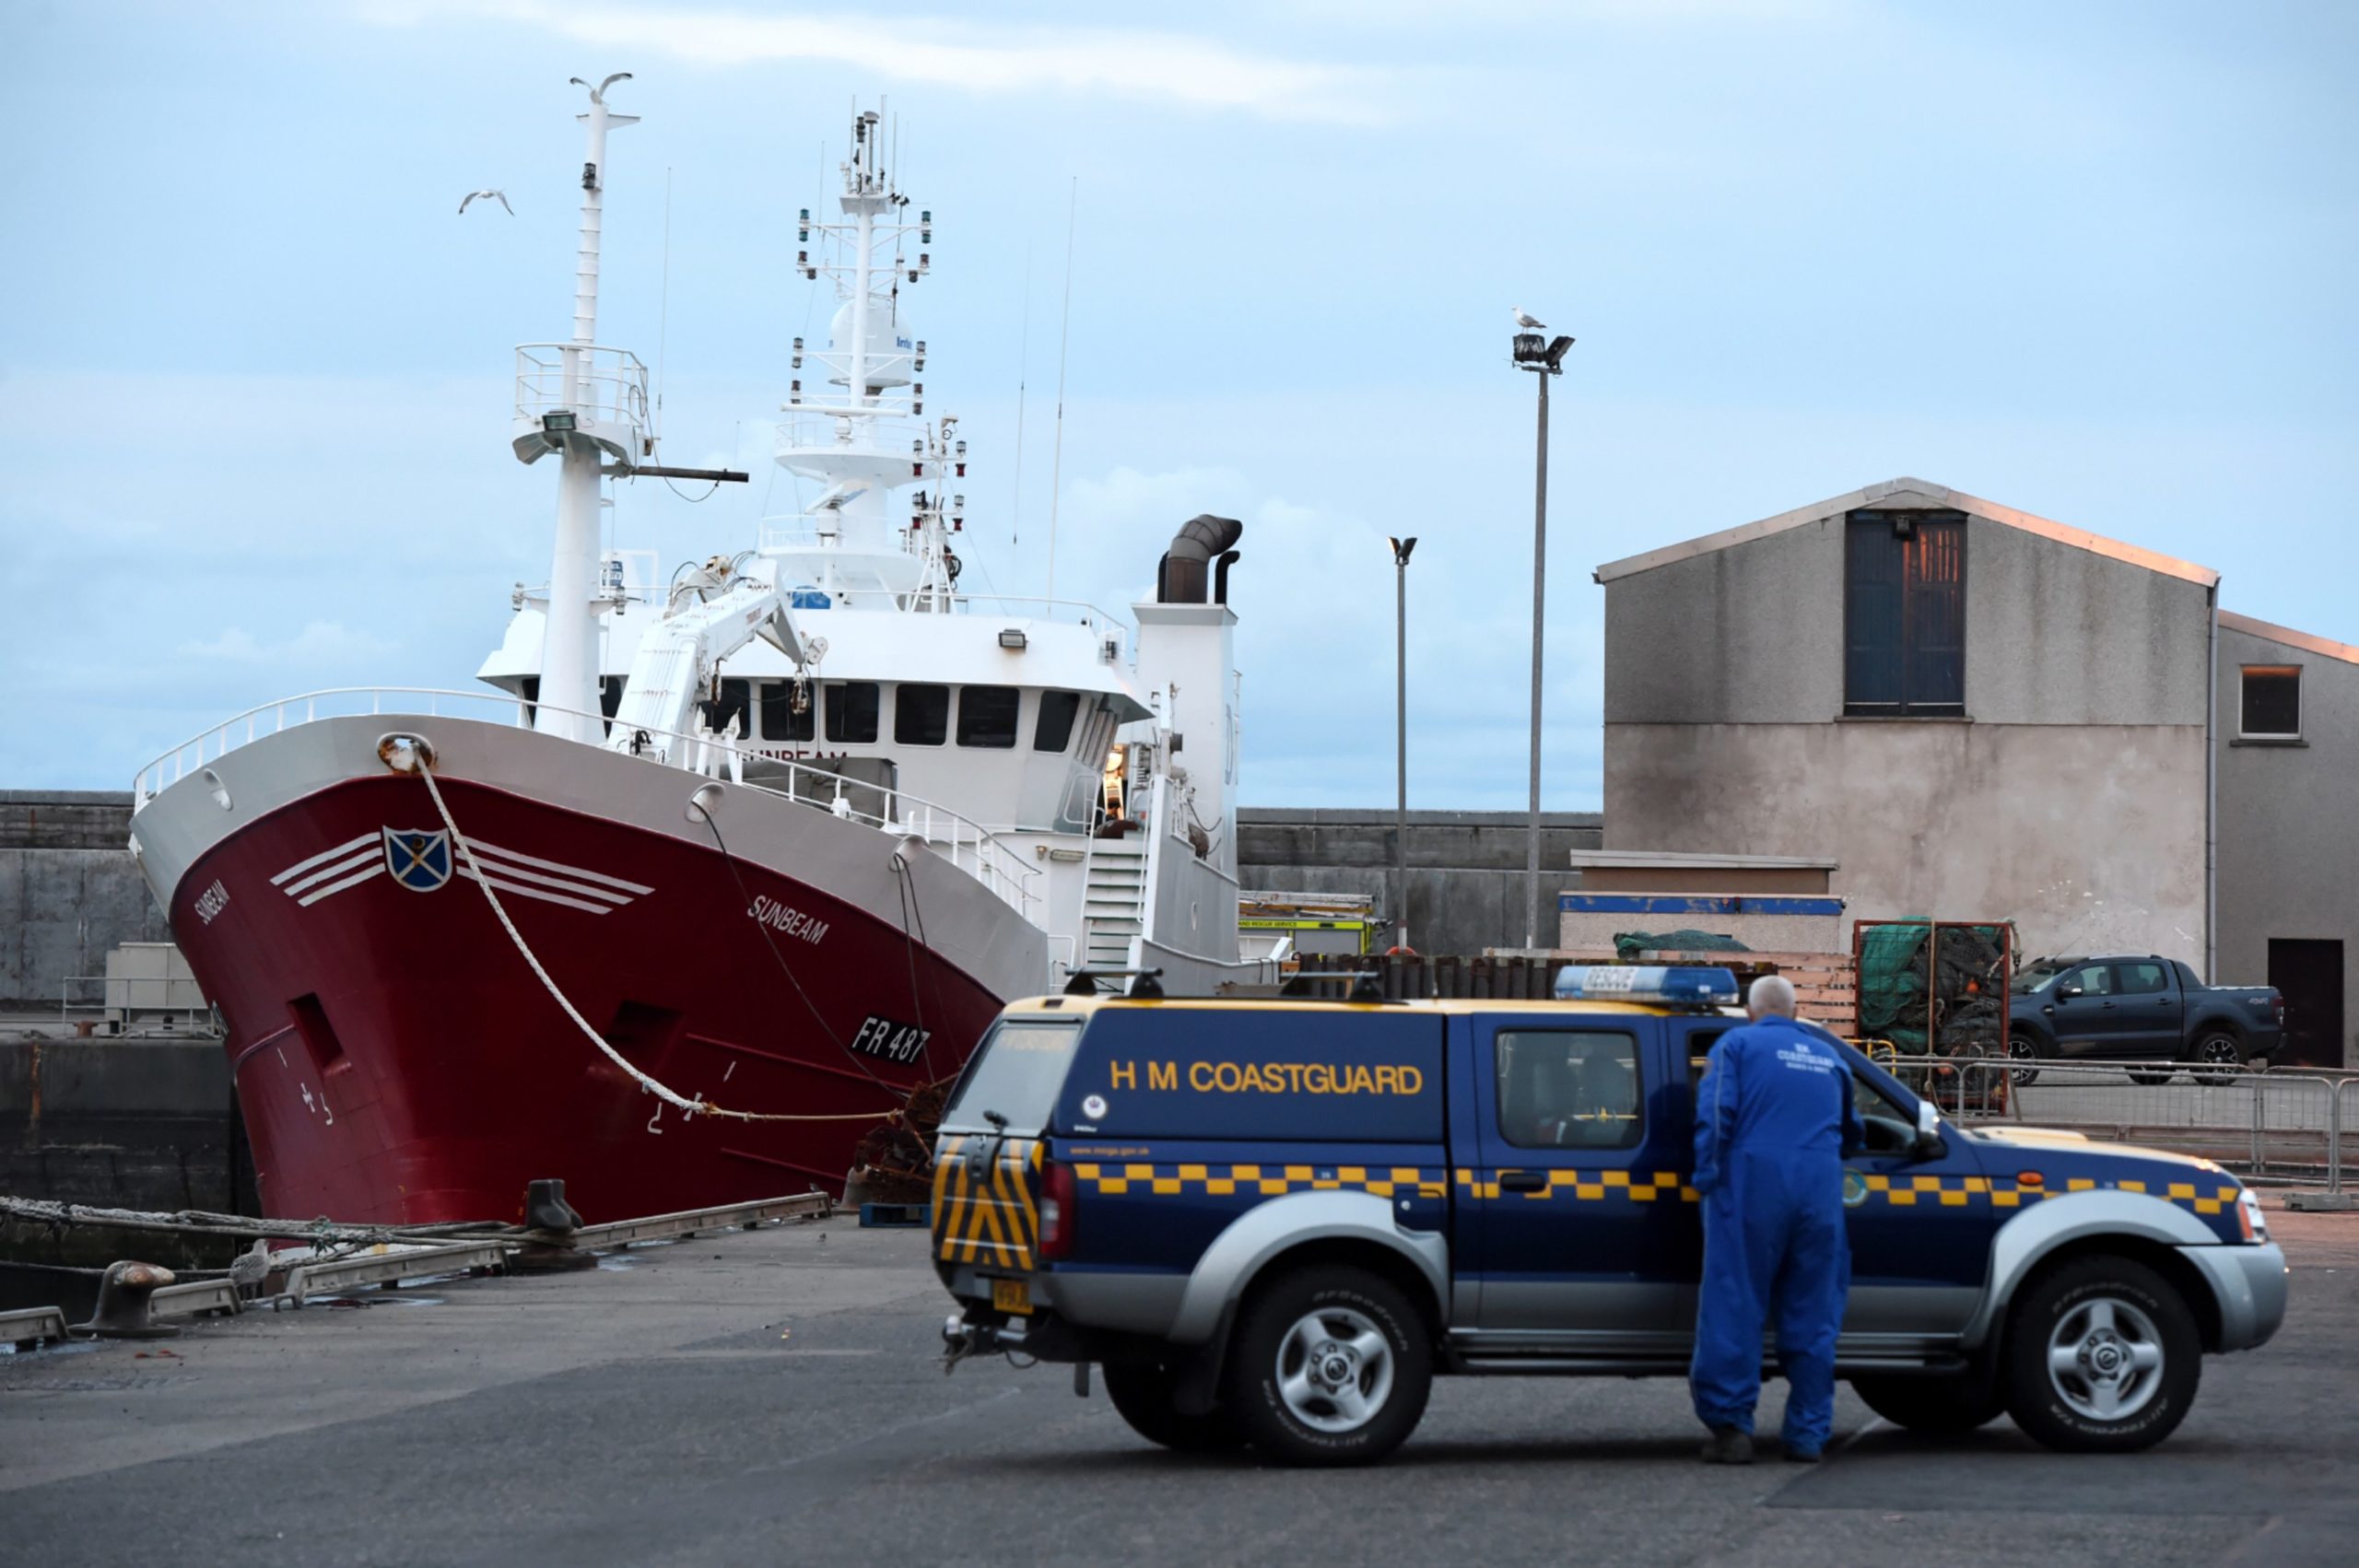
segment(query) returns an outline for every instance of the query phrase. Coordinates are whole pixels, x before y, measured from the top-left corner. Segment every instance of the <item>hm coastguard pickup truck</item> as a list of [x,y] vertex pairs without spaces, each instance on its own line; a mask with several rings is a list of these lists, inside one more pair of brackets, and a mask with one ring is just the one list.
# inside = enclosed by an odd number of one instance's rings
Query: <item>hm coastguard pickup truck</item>
[[[1011,1004],[972,1057],[945,1114],[933,1200],[933,1255],[957,1307],[944,1328],[950,1357],[1001,1351],[1100,1368],[1117,1410],[1144,1437],[1180,1450],[1251,1446],[1278,1463],[1344,1464],[1379,1459],[1411,1434],[1437,1374],[1684,1376],[1703,1244],[1692,1168],[1693,1082],[1714,1039],[1743,1022],[1726,969],[1569,969],[1554,1002],[1191,1000],[1065,995]],[[2201,1354],[2255,1348],[2274,1334],[2286,1306],[2286,1268],[2253,1194],[2212,1162],[2014,1127],[1957,1127],[1847,1046],[1869,1147],[1845,1162],[1852,1276],[1837,1370],[1877,1413],[1920,1432],[1962,1432],[2005,1414],[2055,1449],[2126,1452],[2159,1442],[2182,1421],[2197,1391]]]

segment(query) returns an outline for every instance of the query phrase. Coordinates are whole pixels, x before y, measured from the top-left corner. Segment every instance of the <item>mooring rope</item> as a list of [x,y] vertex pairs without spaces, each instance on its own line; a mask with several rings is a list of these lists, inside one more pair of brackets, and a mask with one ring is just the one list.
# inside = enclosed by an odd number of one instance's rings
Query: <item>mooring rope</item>
[[606,1059],[640,1084],[641,1088],[691,1117],[701,1115],[745,1122],[819,1122],[883,1120],[897,1114],[896,1110],[818,1115],[757,1113],[724,1107],[706,1101],[700,1092],[692,1099],[682,1095],[634,1066],[586,1021],[552,978],[514,924],[448,808],[421,747],[416,755],[417,770],[456,849],[520,954],[566,1015]]

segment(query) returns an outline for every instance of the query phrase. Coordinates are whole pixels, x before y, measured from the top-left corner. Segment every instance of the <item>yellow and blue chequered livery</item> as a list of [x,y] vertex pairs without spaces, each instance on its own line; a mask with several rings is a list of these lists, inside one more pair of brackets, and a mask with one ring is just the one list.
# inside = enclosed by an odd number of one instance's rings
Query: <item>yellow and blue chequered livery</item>
[[1154,1196],[1177,1196],[1195,1192],[1209,1197],[1274,1197],[1296,1191],[1357,1190],[1390,1199],[1397,1194],[1438,1199],[1445,1196],[1446,1172],[1412,1165],[1374,1167],[1354,1164],[1183,1164],[1158,1165],[1155,1164],[1076,1162],[1074,1171],[1086,1190],[1111,1197],[1135,1192]]

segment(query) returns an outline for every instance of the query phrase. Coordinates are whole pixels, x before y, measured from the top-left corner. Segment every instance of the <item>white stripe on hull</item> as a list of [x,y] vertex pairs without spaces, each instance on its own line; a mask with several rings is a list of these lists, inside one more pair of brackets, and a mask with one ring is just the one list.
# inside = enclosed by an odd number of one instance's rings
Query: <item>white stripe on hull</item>
[[289,879],[329,860],[346,855],[358,848],[375,844],[378,840],[378,835],[371,833],[363,835],[337,847],[318,853],[288,868],[271,879],[273,885],[282,885]]

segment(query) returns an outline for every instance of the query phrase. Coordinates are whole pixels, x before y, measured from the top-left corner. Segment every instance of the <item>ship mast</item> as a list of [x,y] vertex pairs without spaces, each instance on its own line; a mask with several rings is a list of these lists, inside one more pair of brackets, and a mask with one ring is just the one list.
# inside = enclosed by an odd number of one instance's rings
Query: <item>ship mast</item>
[[[826,482],[791,529],[765,529],[762,550],[792,573],[850,604],[915,610],[951,610],[959,564],[949,537],[963,529],[965,449],[953,416],[924,420],[925,346],[901,313],[900,292],[931,273],[932,212],[911,215],[884,162],[882,111],[855,112],[836,221],[804,208],[798,214],[796,270],[814,282],[827,275],[839,300],[826,346],[808,353],[841,397],[821,391],[806,399],[800,377],[792,381],[776,451],[777,461],[794,474]],[[891,492],[915,483],[924,486],[905,508],[888,505]],[[807,352],[800,337],[793,343],[792,369],[802,371]]]
[[597,345],[595,336],[606,134],[609,129],[636,123],[639,117],[611,113],[604,93],[630,74],[618,72],[593,87],[574,77],[589,93],[590,109],[578,117],[586,126],[572,339],[567,344],[522,345],[517,351],[517,394],[511,443],[518,458],[529,463],[554,451],[561,455],[557,526],[548,591],[535,727],[541,731],[589,743],[599,739],[598,581],[604,474],[610,462],[626,475],[648,457],[646,367],[628,351]]

